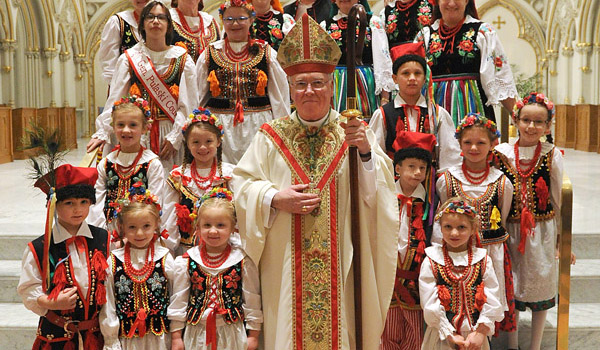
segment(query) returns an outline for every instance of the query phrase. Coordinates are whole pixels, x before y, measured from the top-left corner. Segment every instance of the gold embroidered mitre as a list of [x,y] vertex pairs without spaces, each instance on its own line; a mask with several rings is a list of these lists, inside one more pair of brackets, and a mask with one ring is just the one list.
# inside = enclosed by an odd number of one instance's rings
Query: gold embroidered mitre
[[277,59],[285,72],[290,76],[301,73],[312,72],[332,73],[341,56],[341,52],[337,44],[319,24],[311,17],[305,13],[285,37],[281,44],[277,54]]

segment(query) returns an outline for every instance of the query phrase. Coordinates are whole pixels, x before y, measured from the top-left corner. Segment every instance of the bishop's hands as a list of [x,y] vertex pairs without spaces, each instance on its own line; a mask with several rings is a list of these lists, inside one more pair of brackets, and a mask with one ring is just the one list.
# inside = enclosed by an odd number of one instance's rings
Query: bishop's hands
[[283,189],[276,194],[275,195],[272,200],[271,206],[276,209],[295,214],[309,214],[320,205],[321,200],[318,194],[314,193],[304,193],[305,190],[309,189],[309,184],[297,184]]
[[344,129],[346,137],[345,138],[346,143],[350,146],[356,146],[360,154],[367,154],[371,151],[371,147],[367,138],[366,131],[366,127],[364,123],[358,118],[354,118],[344,122],[340,123],[341,127]]

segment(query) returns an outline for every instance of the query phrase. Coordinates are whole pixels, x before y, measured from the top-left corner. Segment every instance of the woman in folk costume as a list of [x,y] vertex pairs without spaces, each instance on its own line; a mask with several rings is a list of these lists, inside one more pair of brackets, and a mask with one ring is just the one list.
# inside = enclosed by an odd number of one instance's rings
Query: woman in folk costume
[[[378,347],[392,293],[397,256],[398,209],[391,161],[378,146],[373,133],[358,119],[346,119],[330,107],[333,90],[332,73],[341,54],[336,43],[312,18],[305,14],[285,38],[278,52],[278,59],[288,75],[292,98],[297,110],[289,116],[276,119],[263,125],[235,169],[233,182],[236,193],[236,211],[245,252],[260,268],[264,319],[264,349],[324,349],[347,350],[354,348],[355,336],[354,286],[352,275],[352,252],[354,248],[361,252],[363,349],[374,349]],[[359,154],[357,161],[361,246],[352,246],[350,204],[350,164],[348,146],[356,146]]]
[[372,16],[367,0],[352,0],[348,1],[336,0],[332,6],[331,15],[320,24],[336,42],[342,52],[342,55],[334,72],[334,79],[335,87],[333,99],[333,108],[340,112],[346,109],[346,71],[347,59],[354,59],[347,56],[347,36],[348,14],[353,5],[359,3],[364,6],[367,13],[367,25],[361,61],[363,65],[357,66],[356,87],[357,107],[367,119],[371,117],[379,105],[378,95],[384,91],[388,92],[394,90],[394,82],[391,75],[391,62],[389,56],[389,51],[382,23],[378,16]]
[[[90,205],[95,202],[94,185],[97,175],[96,169],[73,167],[68,163],[55,168],[36,181],[35,185],[48,195],[46,226],[45,234],[29,243],[23,256],[22,271],[17,289],[26,307],[40,316],[36,337],[32,350],[102,350],[103,338],[100,332],[98,315],[106,301],[106,289],[104,285],[106,277],[106,258],[109,248],[109,237],[107,231],[86,223]],[[58,220],[53,224],[54,215]]]
[[495,117],[492,105],[501,103],[510,112],[518,95],[508,60],[496,32],[490,25],[479,20],[474,0],[439,0],[434,8],[433,17],[434,23],[418,34],[416,41],[424,41],[428,63],[431,67],[434,81],[434,94],[436,102],[450,112],[456,126],[468,113],[480,113],[495,122]]
[[257,39],[263,40],[268,43],[277,51],[284,37],[291,29],[295,23],[294,18],[288,14],[284,13],[279,0],[251,0],[250,2],[253,6],[256,13],[256,17],[253,23],[253,27]]
[[134,10],[128,10],[120,12],[110,17],[104,27],[101,36],[100,46],[98,52],[98,58],[102,65],[103,72],[102,76],[107,83],[110,84],[117,65],[118,58],[126,50],[132,47],[140,41],[138,29],[139,18],[144,7],[150,0],[130,0]]
[[380,17],[384,23],[390,49],[401,44],[413,41],[417,34],[422,28],[431,24],[432,20],[433,7],[435,2],[434,0],[397,0],[395,1],[389,1],[381,12]]
[[176,7],[172,8],[170,11],[173,21],[174,33],[172,44],[185,48],[195,63],[202,52],[210,43],[220,39],[220,31],[217,23],[213,16],[203,11],[203,0],[179,0]]
[[200,98],[199,105],[208,109],[221,120],[224,128],[223,147],[223,159],[227,162],[234,164],[238,162],[261,125],[275,118],[289,114],[289,89],[285,75],[276,59],[277,52],[266,43],[254,39],[252,25],[255,15],[252,5],[245,0],[228,0],[220,6],[219,13],[225,29],[224,39],[213,43],[202,53],[196,65],[198,90]]
[[183,130],[185,151],[183,164],[171,171],[164,190],[165,216],[165,227],[168,231],[171,239],[175,240],[182,248],[175,252],[178,256],[195,245],[197,238],[193,230],[194,205],[206,193],[210,192],[214,187],[231,188],[230,182],[234,165],[222,161],[222,143],[223,127],[218,118],[207,110],[200,107],[194,110]]
[[[477,114],[472,114],[465,117],[457,128],[456,137],[459,141],[463,157],[462,164],[453,166],[440,175],[436,184],[437,192],[441,202],[455,196],[461,197],[478,211],[480,219],[480,226],[478,230],[478,242],[480,246],[486,249],[493,263],[500,290],[499,298],[506,316],[503,321],[496,325],[496,331],[514,332],[516,329],[513,278],[511,268],[511,259],[507,242],[509,235],[507,228],[507,222],[513,198],[513,185],[503,172],[491,166],[492,150],[500,135],[495,123],[484,117]],[[434,235],[440,232],[440,226],[435,225],[433,242],[441,244],[441,235]]]
[[141,96],[149,102],[152,115],[155,121],[150,130],[148,148],[158,154],[165,169],[170,169],[181,162],[182,154],[182,138],[181,130],[186,121],[186,117],[196,103],[197,97],[194,64],[193,60],[182,47],[168,45],[173,34],[173,26],[169,11],[161,1],[150,1],[141,12],[139,32],[143,40],[119,57],[113,79],[114,83],[103,112],[96,118],[96,131],[88,145],[88,151],[92,150],[107,141],[113,132],[111,121],[111,112],[114,102],[127,94]]

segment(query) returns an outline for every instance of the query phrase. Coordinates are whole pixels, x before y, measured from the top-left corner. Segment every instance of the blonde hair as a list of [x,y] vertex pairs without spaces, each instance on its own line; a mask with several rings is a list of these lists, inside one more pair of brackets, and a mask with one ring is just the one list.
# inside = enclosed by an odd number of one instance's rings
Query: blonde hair
[[112,121],[111,125],[115,126],[114,125],[114,123],[118,114],[124,112],[138,112],[142,122],[143,127],[148,125],[148,121],[146,117],[144,115],[144,111],[134,104],[129,102],[125,102],[117,105],[113,107],[111,114]]
[[141,213],[147,213],[152,215],[156,219],[157,231],[157,235],[160,228],[160,213],[158,209],[155,204],[146,203],[142,202],[132,202],[127,205],[124,205],[120,211],[117,216],[117,222],[119,229],[119,237],[123,239],[123,232],[122,227],[126,217],[130,217],[138,215]]
[[199,225],[202,214],[206,209],[216,208],[225,210],[227,214],[233,225],[232,226],[236,225],[237,221],[234,203],[225,198],[214,197],[210,197],[203,202],[198,210],[198,216],[196,219],[195,226]]

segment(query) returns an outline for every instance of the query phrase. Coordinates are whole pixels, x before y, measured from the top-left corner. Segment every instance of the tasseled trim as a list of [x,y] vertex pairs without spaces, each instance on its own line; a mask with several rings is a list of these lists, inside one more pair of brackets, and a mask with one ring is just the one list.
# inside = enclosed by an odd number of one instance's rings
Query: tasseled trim
[[221,94],[221,90],[219,84],[219,82],[217,78],[214,70],[212,71],[211,71],[207,79],[209,83],[211,93],[212,97],[216,97],[220,95]]
[[179,95],[179,89],[178,85],[175,84],[171,86],[170,85],[169,90],[175,99],[178,99]]
[[95,297],[96,302],[98,305],[102,305],[106,304],[107,301],[106,296],[106,288],[104,284],[102,283],[98,283],[96,288]]
[[264,71],[260,70],[259,71],[257,77],[257,84],[256,91],[257,95],[262,96],[266,94],[265,90],[267,86],[268,78]]
[[177,226],[178,224],[180,230],[184,232],[188,232],[188,234],[191,230],[191,221],[189,208],[187,206],[177,203],[175,205],[177,220]]
[[498,223],[499,222],[501,221],[501,216],[497,206],[494,206],[490,217],[491,228],[492,230],[496,230],[499,228]]
[[238,124],[243,123],[244,119],[244,111],[243,106],[240,100],[239,99],[236,103],[236,105],[234,115],[234,126],[236,126]]
[[112,230],[111,237],[112,237],[111,240],[112,243],[118,242],[120,239],[120,237],[117,231],[118,230]]
[[60,263],[54,273],[53,281],[54,287],[48,297],[49,300],[56,300],[60,292],[66,287],[67,283],[66,269],[64,263]]
[[412,223],[412,227],[414,228],[415,238],[419,241],[418,244],[415,259],[416,263],[421,263],[423,259],[425,254],[424,250],[425,250],[426,246],[425,242],[426,238],[425,232],[423,228],[423,213],[424,213],[422,205],[416,205],[415,210],[415,218]]
[[75,343],[71,340],[70,340],[66,342],[63,348],[63,350],[76,350]]
[[138,335],[139,337],[143,337],[146,333],[146,319],[147,315],[145,310],[146,309],[142,308],[138,311],[136,319],[133,324],[127,336],[127,337],[131,338],[135,336],[136,328],[138,331]]
[[93,269],[96,273],[97,278],[99,281],[103,281],[106,279],[107,275],[106,268],[107,270],[108,266],[106,258],[102,252],[98,250],[96,250],[93,255],[92,260],[92,267]]
[[533,235],[533,229],[535,226],[535,220],[533,215],[526,206],[521,214],[520,229],[520,235],[521,233],[518,249],[521,254],[524,254],[527,237],[530,235]]
[[475,306],[478,311],[481,312],[484,305],[487,301],[487,296],[485,295],[484,288],[484,283],[482,282],[477,288],[477,289],[475,297]]
[[86,334],[84,342],[84,349],[89,350],[101,350],[103,346],[103,341],[99,339],[95,336],[93,332],[89,331]]
[[546,211],[549,198],[549,194],[548,187],[545,181],[542,177],[540,177],[535,184],[535,191],[537,195],[538,199],[538,208],[543,211]]
[[52,347],[50,342],[46,342],[43,347],[42,350],[52,350]]
[[134,84],[132,84],[129,90],[129,94],[132,95],[141,96],[141,92],[139,88],[135,82]]
[[437,285],[438,293],[438,297],[442,306],[443,306],[446,311],[450,310],[450,304],[451,298],[450,293],[446,286],[442,285]]

